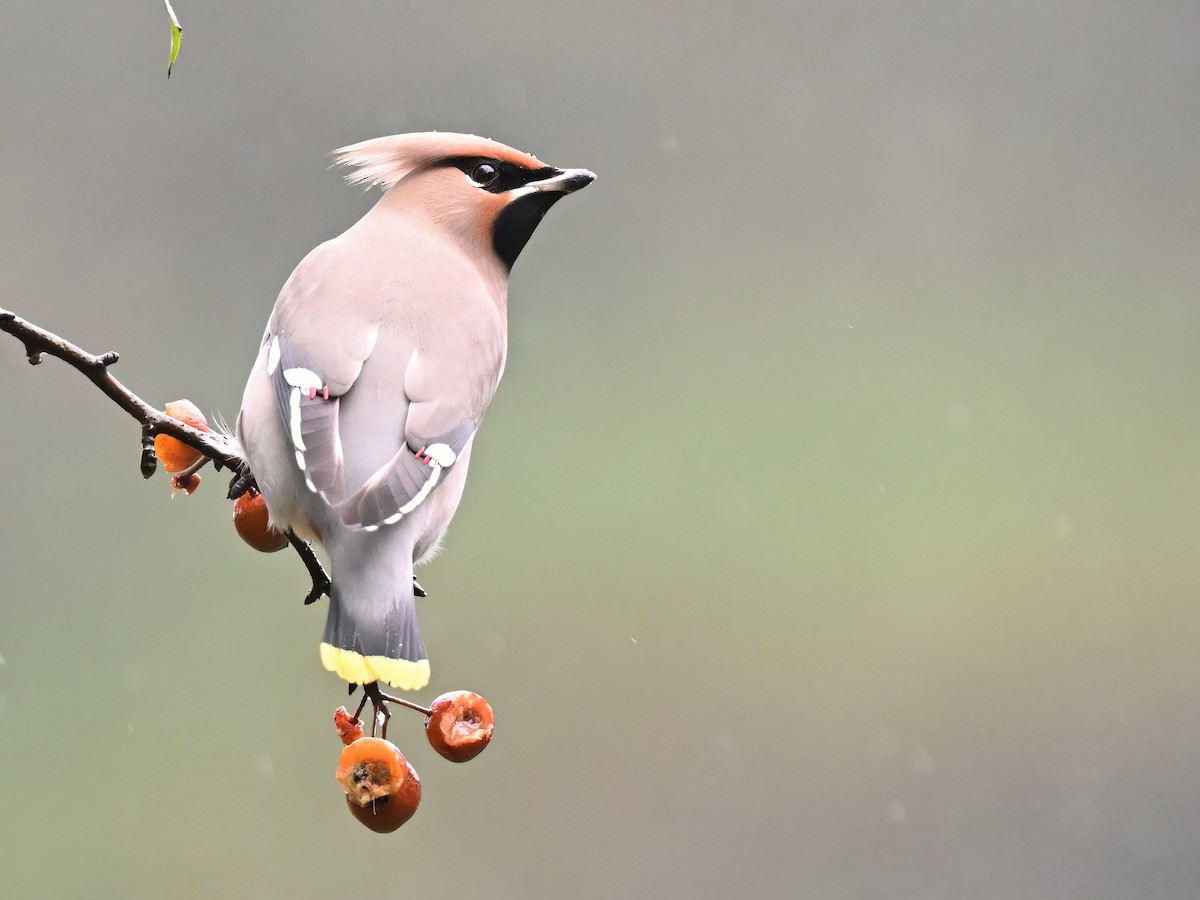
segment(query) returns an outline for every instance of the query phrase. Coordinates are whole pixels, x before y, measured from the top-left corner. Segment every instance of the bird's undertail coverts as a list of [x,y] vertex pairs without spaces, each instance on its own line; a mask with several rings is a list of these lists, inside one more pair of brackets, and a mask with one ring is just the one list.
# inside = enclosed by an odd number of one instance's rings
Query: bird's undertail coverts
[[333,585],[328,614],[320,652],[323,666],[351,683],[383,682],[402,690],[418,690],[429,682],[430,670],[427,655],[416,614],[411,561],[411,552],[389,555],[395,566],[380,566],[365,559],[356,561],[353,548],[346,558],[334,558]]

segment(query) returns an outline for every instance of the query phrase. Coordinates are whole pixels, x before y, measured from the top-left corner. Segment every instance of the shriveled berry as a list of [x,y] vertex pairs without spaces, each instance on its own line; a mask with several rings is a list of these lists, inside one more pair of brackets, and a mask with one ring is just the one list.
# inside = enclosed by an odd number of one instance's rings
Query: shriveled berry
[[359,719],[351,716],[343,705],[334,710],[334,724],[340,738],[345,745],[349,745],[364,736],[362,725]]
[[255,549],[265,553],[275,552],[289,545],[286,536],[269,525],[269,515],[264,498],[256,489],[250,488],[235,500],[233,511],[233,521],[238,534],[248,544]]
[[346,793],[346,803],[356,818],[373,831],[384,833],[394,831],[411,818],[419,805],[421,792],[419,777],[397,747],[384,739],[369,737],[361,737],[343,749],[336,776]]
[[349,794],[345,795],[347,806],[353,816],[371,830],[380,833],[389,833],[396,830],[413,816],[419,804],[421,792],[419,777],[411,765],[405,760],[406,776],[404,784],[399,792],[393,795],[376,799],[363,806],[359,805]]
[[431,713],[426,720],[426,732],[430,745],[443,757],[454,762],[465,762],[471,760],[485,749],[492,737],[494,729],[494,717],[490,705],[480,695],[467,691],[457,691],[444,694],[435,699],[430,707]]
[[[154,446],[156,455],[168,473],[175,473],[183,471],[203,458],[202,454],[170,435],[160,434],[155,437]],[[168,416],[202,431],[210,431],[204,414],[190,401],[185,399],[167,403],[163,410]]]
[[189,496],[197,490],[201,482],[201,476],[196,473],[191,473],[190,475],[184,476],[180,474],[173,475],[171,480],[173,488],[172,497],[176,491],[182,490]]

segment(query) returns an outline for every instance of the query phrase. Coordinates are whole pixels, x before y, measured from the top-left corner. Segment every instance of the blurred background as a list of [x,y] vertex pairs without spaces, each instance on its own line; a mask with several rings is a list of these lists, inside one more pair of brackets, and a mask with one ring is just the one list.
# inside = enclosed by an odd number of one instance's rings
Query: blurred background
[[398,711],[390,733],[424,777],[423,808],[399,833],[376,837],[350,818],[332,776],[339,750],[330,714],[347,696],[316,658],[325,605],[304,608],[305,572],[292,554],[257,555],[234,535],[222,474],[172,501],[166,478],[139,478],[137,426],[75,372],[53,360],[31,371],[16,340],[0,335],[0,863],[9,897],[592,897],[1177,898],[1200,894],[1197,813],[1200,802],[1200,430],[1196,407],[1200,213],[1200,7],[1191,2],[682,3],[246,3],[177,1],[184,49],[168,83],[166,12],[150,0],[118,4],[6,4],[0,11],[0,304],[95,351],[120,350],[116,375],[152,403],[186,397],[231,421],[278,287],[309,248],[346,228],[375,201],[329,170],[331,149],[378,134],[433,129],[483,133],[600,178],[552,212],[514,269],[509,371],[476,447],[471,483],[440,560],[420,573],[435,693],[469,687],[487,696],[499,715],[496,741],[475,763],[454,767],[425,746],[419,717]]

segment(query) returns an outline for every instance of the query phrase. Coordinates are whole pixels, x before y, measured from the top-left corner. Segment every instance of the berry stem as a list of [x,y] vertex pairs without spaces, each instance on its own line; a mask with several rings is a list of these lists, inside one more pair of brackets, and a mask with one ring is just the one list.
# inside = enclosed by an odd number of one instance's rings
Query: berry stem
[[353,720],[361,725],[361,715],[364,709],[368,699],[365,692],[353,716]]
[[378,730],[380,738],[386,740],[387,736],[387,729],[391,714],[385,703],[375,707],[373,712],[372,733],[373,738]]
[[203,456],[190,466],[180,472],[176,473],[174,477],[184,482],[193,475],[198,473],[201,469],[211,461],[219,465],[219,462],[212,460],[208,456]]
[[381,694],[382,698],[386,701],[391,703],[395,703],[408,708],[422,713],[427,716],[432,716],[432,709],[420,705],[414,702],[406,700],[402,698],[385,694]]

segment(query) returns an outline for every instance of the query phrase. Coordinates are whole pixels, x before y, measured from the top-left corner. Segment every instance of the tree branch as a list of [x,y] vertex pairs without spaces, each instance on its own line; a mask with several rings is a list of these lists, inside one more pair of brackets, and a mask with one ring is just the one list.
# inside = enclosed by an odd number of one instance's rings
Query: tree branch
[[229,441],[220,434],[201,431],[168,416],[163,412],[151,406],[130,391],[108,372],[108,368],[119,360],[119,354],[112,351],[99,355],[93,355],[60,337],[21,318],[11,311],[0,308],[0,330],[10,333],[23,342],[30,365],[41,364],[43,354],[48,354],[64,361],[90,379],[102,392],[143,425],[143,446],[142,475],[149,478],[155,469],[147,464],[145,440],[161,434],[170,435],[215,461],[236,471],[246,468],[245,460],[235,453]]
[[[235,483],[250,484],[252,479],[245,459],[236,452],[233,443],[222,434],[201,431],[169,416],[164,412],[148,404],[128,389],[107,370],[119,361],[119,354],[111,351],[98,355],[91,354],[57,335],[28,322],[9,310],[0,308],[0,331],[9,333],[22,342],[30,365],[39,365],[46,354],[62,360],[92,381],[101,391],[141,424],[141,445],[140,470],[144,478],[150,478],[158,467],[153,445],[155,436],[163,434],[173,437],[212,460],[216,468],[227,467],[237,473]],[[330,593],[330,581],[312,547],[289,531],[288,540],[304,563],[314,585],[305,600],[306,605]]]

